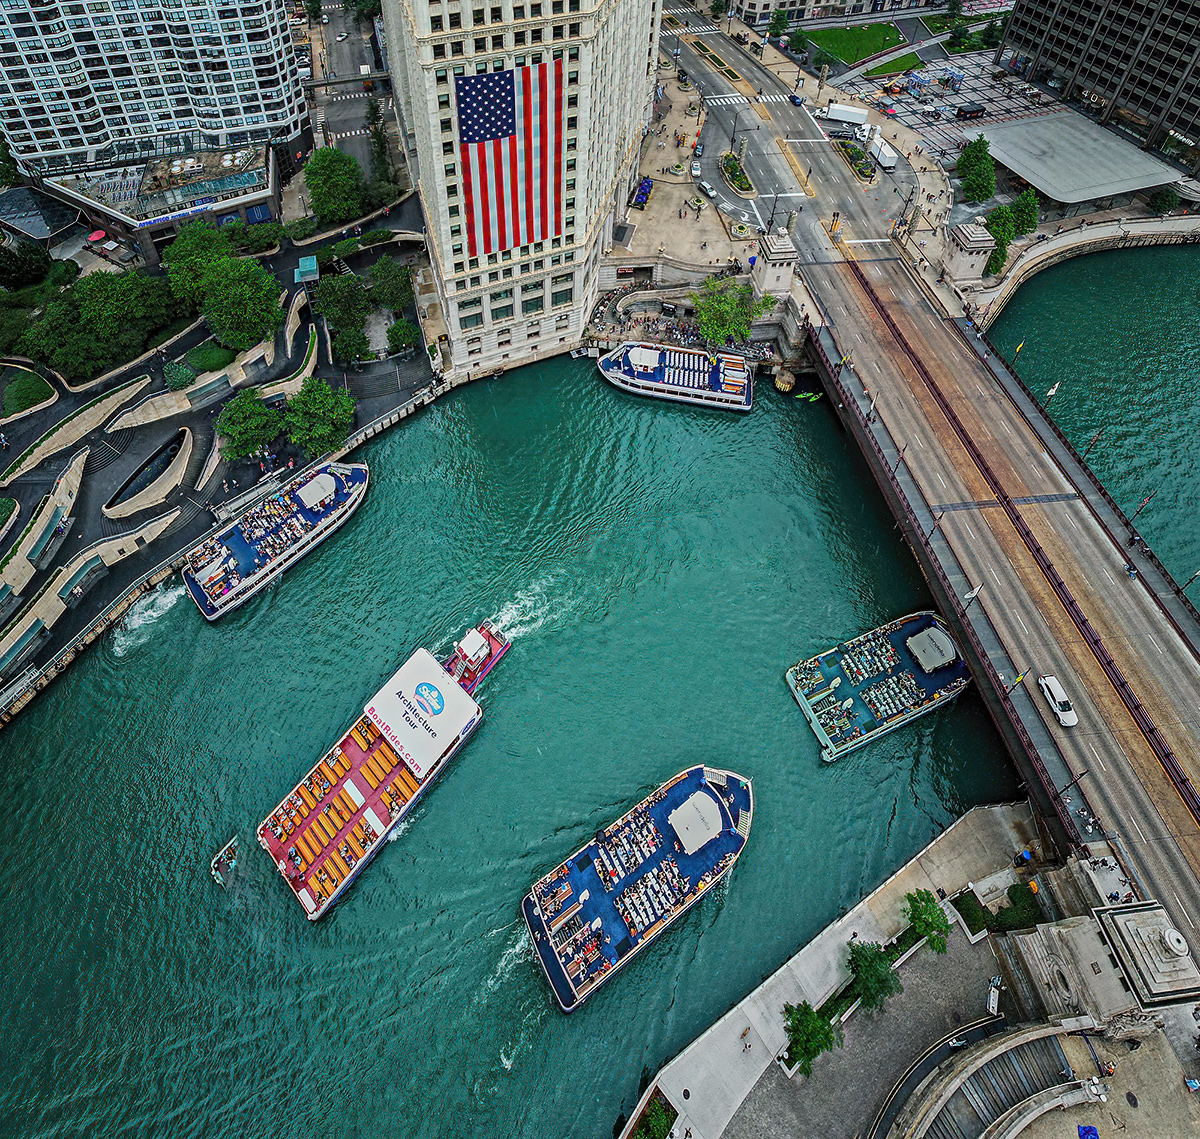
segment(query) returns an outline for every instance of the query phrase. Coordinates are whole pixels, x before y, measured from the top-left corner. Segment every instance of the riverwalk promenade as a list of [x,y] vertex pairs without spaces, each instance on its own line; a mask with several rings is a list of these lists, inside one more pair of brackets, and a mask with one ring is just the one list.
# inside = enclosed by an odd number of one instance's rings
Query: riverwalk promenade
[[847,946],[851,939],[887,943],[906,928],[902,913],[906,893],[924,889],[950,896],[976,883],[989,901],[982,884],[992,878],[992,893],[999,894],[1008,882],[1014,853],[1038,843],[1037,829],[1027,804],[973,808],[847,913],[826,928],[656,1074],[619,1139],[627,1139],[642,1108],[657,1089],[679,1113],[673,1134],[698,1139],[719,1139],[742,1104],[787,1047],[782,1011],[785,1003],[821,1005],[848,983]]

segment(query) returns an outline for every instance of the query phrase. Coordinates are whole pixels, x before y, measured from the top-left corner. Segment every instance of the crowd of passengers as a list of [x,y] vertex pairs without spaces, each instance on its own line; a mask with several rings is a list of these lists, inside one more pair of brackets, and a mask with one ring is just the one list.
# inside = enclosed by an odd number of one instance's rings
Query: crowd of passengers
[[268,498],[245,514],[239,523],[239,527],[247,543],[256,546],[255,565],[260,566],[276,558],[314,527],[314,523],[310,521],[301,513],[298,505],[291,495],[281,493]]

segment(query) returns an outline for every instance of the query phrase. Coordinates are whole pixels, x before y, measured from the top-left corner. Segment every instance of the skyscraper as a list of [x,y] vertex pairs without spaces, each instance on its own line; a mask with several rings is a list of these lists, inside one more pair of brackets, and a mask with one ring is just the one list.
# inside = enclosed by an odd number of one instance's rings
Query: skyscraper
[[611,241],[613,218],[626,207],[645,129],[651,120],[656,77],[659,0],[544,0],[528,3],[445,0],[382,0],[397,113],[425,216],[436,288],[456,369],[476,374],[558,352],[580,338],[596,298],[599,260]]
[[[134,227],[147,221],[135,204],[143,190],[154,189],[152,210],[189,205],[186,186],[203,180],[221,182],[246,173],[245,183],[269,181],[271,160],[262,161],[268,140],[304,150],[309,117],[297,72],[284,0],[233,5],[216,0],[0,0],[0,127],[21,169],[39,180],[90,171],[105,185],[121,183],[128,189],[95,201],[100,210],[126,206]],[[136,169],[152,158],[236,148],[254,152],[258,159],[217,160],[214,171],[198,159],[188,161],[188,171],[167,169],[153,188]],[[80,195],[87,206],[92,177],[84,175]],[[251,165],[265,172],[256,178],[247,173]]]
[[1170,155],[1195,170],[1200,169],[1200,3],[1193,0],[1142,0],[1118,3],[1113,0],[1058,0],[1017,0],[996,59],[1011,69],[1058,91],[1068,102],[1076,102],[1100,120],[1137,139],[1143,145]]

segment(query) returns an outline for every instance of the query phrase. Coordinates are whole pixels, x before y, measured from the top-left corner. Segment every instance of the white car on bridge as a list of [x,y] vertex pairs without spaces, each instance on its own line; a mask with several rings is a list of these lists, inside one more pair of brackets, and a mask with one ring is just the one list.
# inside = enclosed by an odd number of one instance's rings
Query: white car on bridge
[[1061,684],[1054,675],[1043,675],[1038,677],[1037,682],[1042,693],[1049,704],[1054,715],[1062,727],[1070,727],[1078,724],[1078,717]]

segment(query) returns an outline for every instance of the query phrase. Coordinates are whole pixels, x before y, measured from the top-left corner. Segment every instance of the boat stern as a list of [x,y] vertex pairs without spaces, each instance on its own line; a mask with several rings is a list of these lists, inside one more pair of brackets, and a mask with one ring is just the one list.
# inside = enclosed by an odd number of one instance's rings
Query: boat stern
[[583,1002],[575,991],[554,949],[547,924],[531,892],[522,901],[521,907],[535,955],[549,984],[557,1007],[565,1014],[570,1014]]

